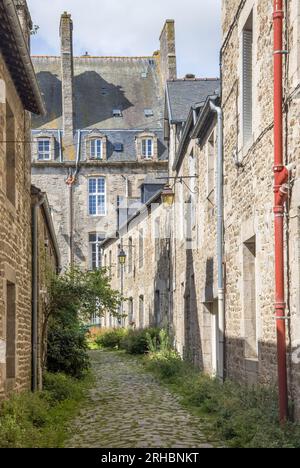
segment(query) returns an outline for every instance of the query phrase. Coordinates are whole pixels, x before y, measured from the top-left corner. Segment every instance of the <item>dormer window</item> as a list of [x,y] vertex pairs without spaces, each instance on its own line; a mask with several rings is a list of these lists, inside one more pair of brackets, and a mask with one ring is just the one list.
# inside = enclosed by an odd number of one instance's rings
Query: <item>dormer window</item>
[[103,159],[102,142],[102,140],[100,139],[92,139],[90,142],[90,155],[91,159]]
[[40,138],[42,139],[38,139],[38,160],[45,161],[47,161],[51,159],[51,149],[50,138]]
[[105,161],[107,158],[107,136],[102,133],[96,130],[97,131],[92,131],[87,134],[85,138],[86,161],[97,161]]
[[113,109],[113,117],[119,118],[117,117],[122,117],[122,111],[119,109]]
[[152,132],[146,130],[136,136],[136,143],[137,159],[141,161],[150,161],[158,160],[158,139],[156,133]]
[[152,158],[154,153],[153,149],[154,147],[152,138],[146,138],[142,139],[142,156],[146,159],[150,159]]

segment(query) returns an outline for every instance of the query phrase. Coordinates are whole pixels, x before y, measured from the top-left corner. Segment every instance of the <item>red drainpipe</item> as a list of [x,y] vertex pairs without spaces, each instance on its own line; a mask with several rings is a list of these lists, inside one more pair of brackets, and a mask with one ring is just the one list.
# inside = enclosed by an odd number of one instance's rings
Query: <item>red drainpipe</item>
[[287,168],[283,165],[283,84],[282,86],[283,75],[282,66],[283,62],[282,58],[284,53],[283,48],[283,20],[284,16],[283,5],[283,0],[274,0],[273,27],[274,25],[274,169],[274,192],[275,196],[274,213],[275,218],[274,222],[275,234],[275,311],[276,317],[277,339],[278,375],[280,420],[282,424],[287,420],[288,410],[287,367],[287,360],[286,355],[287,351],[286,340],[286,320],[285,313],[286,309],[284,285],[284,205],[287,199],[288,193],[288,188],[286,184],[288,180],[289,172]]

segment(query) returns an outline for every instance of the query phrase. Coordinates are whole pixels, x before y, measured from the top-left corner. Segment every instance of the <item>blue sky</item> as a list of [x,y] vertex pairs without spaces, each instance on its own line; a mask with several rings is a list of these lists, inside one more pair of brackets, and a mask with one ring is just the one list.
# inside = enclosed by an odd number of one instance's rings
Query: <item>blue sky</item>
[[150,55],[159,48],[159,35],[165,19],[175,19],[176,25],[176,37],[178,68],[178,75],[182,76],[188,73],[193,73],[200,77],[213,77],[219,75],[219,52],[221,36],[220,20],[221,16],[221,0],[47,0],[27,0],[34,24],[39,25],[38,34],[32,38],[32,54],[59,55],[59,20],[62,12],[67,11],[72,14],[74,25],[74,53],[79,56],[87,51],[92,55]]

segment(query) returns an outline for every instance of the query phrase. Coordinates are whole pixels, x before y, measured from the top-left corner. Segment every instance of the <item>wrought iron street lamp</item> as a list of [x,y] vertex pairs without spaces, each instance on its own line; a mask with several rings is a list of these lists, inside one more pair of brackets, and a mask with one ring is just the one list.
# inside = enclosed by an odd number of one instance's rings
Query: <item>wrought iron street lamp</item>
[[175,198],[175,194],[173,190],[169,184],[166,184],[161,194],[161,197],[162,201],[165,206],[172,206]]
[[119,261],[120,265],[125,265],[127,256],[126,255],[126,254],[123,248],[122,248],[119,253],[118,256]]

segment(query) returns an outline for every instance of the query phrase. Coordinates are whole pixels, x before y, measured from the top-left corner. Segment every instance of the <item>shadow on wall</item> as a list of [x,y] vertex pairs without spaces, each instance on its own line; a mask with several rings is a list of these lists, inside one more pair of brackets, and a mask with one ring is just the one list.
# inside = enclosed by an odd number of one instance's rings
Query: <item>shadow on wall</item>
[[113,85],[104,80],[98,73],[92,71],[88,71],[79,75],[74,78],[75,107],[76,111],[75,116],[75,128],[85,128],[90,127],[108,119],[112,118],[112,113],[113,109],[119,109],[123,111],[133,106],[133,105],[126,97],[122,87]]
[[203,353],[200,330],[198,305],[195,272],[195,268],[193,254],[193,249],[186,249],[186,273],[184,293],[184,358],[186,359],[201,369],[203,369],[204,364],[203,361]]
[[[125,93],[120,86],[116,86],[106,81],[97,73],[92,71],[88,71],[74,77],[74,106],[75,112],[74,129],[78,128],[82,129],[97,125],[111,118],[113,109],[119,109],[123,111],[134,105],[126,98]],[[33,129],[62,118],[62,85],[61,81],[56,75],[49,72],[38,72],[37,78],[43,97],[46,107],[46,115],[43,117],[33,116]]]
[[46,115],[44,116],[32,115],[32,124],[33,128],[38,128],[43,125],[47,124],[56,120],[62,117],[62,91],[61,80],[55,75],[49,72],[40,72],[36,74],[38,82],[41,91],[46,108]]
[[154,286],[153,309],[150,314],[150,324],[154,326],[162,327],[167,328],[170,322],[168,317],[169,303],[169,266],[170,262],[169,249],[169,239],[159,239],[160,246],[159,247],[159,252],[160,252],[158,261],[156,263],[156,273],[154,279]]

